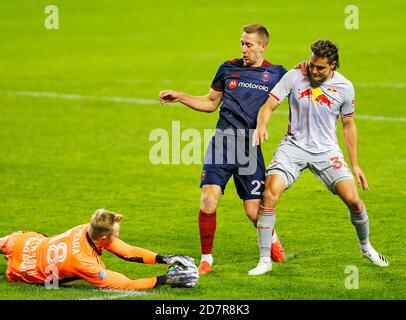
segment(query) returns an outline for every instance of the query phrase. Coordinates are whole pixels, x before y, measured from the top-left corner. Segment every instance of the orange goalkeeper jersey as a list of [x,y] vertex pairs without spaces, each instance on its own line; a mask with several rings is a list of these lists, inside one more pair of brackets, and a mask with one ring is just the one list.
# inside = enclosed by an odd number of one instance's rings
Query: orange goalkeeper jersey
[[[0,244],[2,251],[6,253],[8,260],[7,276],[10,281],[21,281],[40,284],[47,283],[56,278],[61,282],[79,279],[83,279],[96,286],[102,288],[129,290],[136,290],[153,288],[157,282],[157,277],[133,280],[129,279],[122,274],[107,269],[100,258],[101,254],[94,245],[87,233],[88,223],[74,227],[62,234],[49,238],[35,232],[16,232],[3,238]],[[150,264],[156,264],[157,253],[131,246],[119,239],[116,239],[105,249],[126,260]]]

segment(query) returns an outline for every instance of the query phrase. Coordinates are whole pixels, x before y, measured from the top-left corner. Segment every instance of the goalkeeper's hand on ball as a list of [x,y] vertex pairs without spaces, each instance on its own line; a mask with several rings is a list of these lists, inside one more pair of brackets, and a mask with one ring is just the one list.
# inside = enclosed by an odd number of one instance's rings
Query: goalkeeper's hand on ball
[[189,267],[194,268],[192,267],[196,267],[194,259],[191,257],[184,255],[176,254],[178,255],[173,255],[161,256],[163,262],[169,265],[173,265],[178,264],[184,266],[185,268]]
[[184,287],[191,288],[195,286],[199,278],[198,270],[195,264],[191,265],[185,266],[182,264],[176,262],[169,267],[167,273],[165,277],[165,283],[173,287]]
[[173,287],[187,287],[189,288],[194,287],[198,280],[199,276],[197,267],[193,258],[189,256],[177,254],[178,255],[157,255],[156,259],[157,263],[167,264],[168,266],[166,275],[159,277],[159,284],[167,284]]

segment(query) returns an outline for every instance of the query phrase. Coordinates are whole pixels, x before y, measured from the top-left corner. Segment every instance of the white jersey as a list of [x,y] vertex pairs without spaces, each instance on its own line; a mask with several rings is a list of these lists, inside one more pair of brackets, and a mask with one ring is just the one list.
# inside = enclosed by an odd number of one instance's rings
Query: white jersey
[[331,78],[323,83],[318,87],[312,87],[307,77],[303,75],[299,69],[294,69],[287,72],[269,94],[280,103],[289,95],[289,124],[287,133],[285,139],[305,150],[312,153],[319,153],[332,151],[340,149],[338,144],[336,131],[338,117],[352,116],[354,113],[354,89],[352,83],[339,73],[334,71]]

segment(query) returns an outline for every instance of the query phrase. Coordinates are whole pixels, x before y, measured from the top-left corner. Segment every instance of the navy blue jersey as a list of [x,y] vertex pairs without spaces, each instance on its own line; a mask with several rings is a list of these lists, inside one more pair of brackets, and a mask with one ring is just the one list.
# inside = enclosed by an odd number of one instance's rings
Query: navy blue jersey
[[244,67],[242,59],[235,59],[223,63],[219,68],[212,83],[212,89],[218,91],[223,91],[222,103],[220,109],[220,118],[216,127],[223,130],[228,128],[239,129],[255,129],[259,110],[268,98],[270,92],[287,71],[282,65],[274,65],[265,60],[260,67]]

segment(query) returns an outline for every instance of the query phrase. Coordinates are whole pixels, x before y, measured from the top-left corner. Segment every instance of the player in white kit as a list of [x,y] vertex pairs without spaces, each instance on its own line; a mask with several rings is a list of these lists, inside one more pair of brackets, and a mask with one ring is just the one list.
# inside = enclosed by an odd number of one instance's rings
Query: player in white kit
[[287,189],[297,180],[304,169],[309,168],[329,190],[338,195],[347,206],[350,212],[350,218],[356,230],[362,254],[376,265],[383,267],[389,266],[387,259],[376,251],[371,245],[369,239],[369,227],[367,211],[363,202],[359,196],[353,176],[346,162],[338,144],[336,133],[337,119],[341,117],[343,126],[344,140],[355,177],[364,190],[368,190],[368,184],[365,176],[359,166],[357,152],[357,131],[354,119],[354,89],[352,83],[335,70],[339,67],[338,49],[335,44],[328,40],[318,40],[312,44],[309,65],[309,71],[307,75],[303,75],[299,68],[288,71],[270,93],[268,99],[261,108],[258,116],[256,130],[254,134],[254,142],[258,145],[268,138],[266,127],[272,113],[285,98],[289,95],[289,123],[286,135],[275,152],[266,173],[265,191],[258,215],[258,221],[257,225],[260,254],[260,260],[256,268],[249,271],[248,275],[259,275],[272,270],[272,263],[269,256],[271,244],[272,231],[275,225],[275,207],[283,191]]

